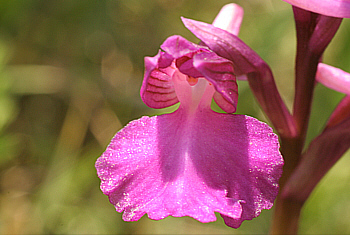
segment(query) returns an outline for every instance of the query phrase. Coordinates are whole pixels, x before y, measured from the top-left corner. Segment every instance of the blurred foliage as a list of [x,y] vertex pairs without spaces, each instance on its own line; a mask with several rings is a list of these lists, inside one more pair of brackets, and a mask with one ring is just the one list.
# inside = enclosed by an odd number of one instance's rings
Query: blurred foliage
[[[226,227],[220,218],[214,223],[202,224],[190,218],[167,218],[161,221],[152,221],[144,217],[139,222],[127,223],[122,221],[121,217],[100,190],[94,163],[117,131],[129,121],[144,115],[160,114],[174,109],[152,110],[142,103],[139,92],[143,76],[143,56],[155,56],[161,43],[170,35],[179,34],[193,41],[199,42],[181,23],[180,16],[211,22],[222,6],[230,1],[220,0],[9,0],[0,0],[0,223],[0,233],[5,234],[113,234],[139,233],[146,234],[191,234],[268,233],[271,211],[265,211],[256,219],[245,223],[237,230]],[[295,35],[292,11],[289,5],[279,0],[241,0],[236,2],[246,10],[240,37],[270,64],[274,72],[279,89],[288,106],[292,108],[293,90],[293,68],[295,48]],[[348,169],[350,158],[349,152],[329,173],[313,193],[303,212],[301,227],[301,233],[350,233],[350,202],[349,197],[350,173]],[[318,85],[315,96],[308,140],[314,138],[322,129],[326,120],[343,95]],[[350,72],[350,22],[345,20],[323,59],[327,62]],[[267,122],[245,82],[239,82],[240,97],[238,112],[251,115]]]

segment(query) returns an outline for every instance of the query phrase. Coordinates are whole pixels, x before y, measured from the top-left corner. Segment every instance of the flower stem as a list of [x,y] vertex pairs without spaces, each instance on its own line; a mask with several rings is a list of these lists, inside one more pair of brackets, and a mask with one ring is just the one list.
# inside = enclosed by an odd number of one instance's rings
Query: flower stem
[[[275,202],[275,207],[270,234],[297,234],[298,230],[298,223],[303,203],[292,199],[282,197],[280,193]],[[280,180],[280,192],[281,192],[286,182],[296,167],[299,161],[302,150],[302,146],[303,138],[297,138],[281,138],[281,152],[284,157],[285,161],[284,169],[283,174]]]
[[283,174],[280,180],[280,193],[276,200],[272,226],[270,234],[298,234],[298,223],[302,207],[306,199],[300,199],[294,198],[285,194],[281,193],[287,181],[293,173],[299,163],[304,145],[307,132],[315,83],[315,76],[317,69],[318,63],[325,49],[334,36],[341,23],[341,19],[317,14],[294,6],[293,9],[295,19],[297,35],[297,51],[295,69],[295,94],[293,110],[293,118],[295,122],[298,134],[294,137],[286,137],[280,134],[281,140],[281,152],[285,161]]
[[298,225],[301,209],[302,209],[303,203],[298,202],[290,199],[284,199],[280,197],[279,196],[276,200],[275,205],[275,210],[273,219],[273,223],[271,229],[270,234],[297,234],[298,232]]

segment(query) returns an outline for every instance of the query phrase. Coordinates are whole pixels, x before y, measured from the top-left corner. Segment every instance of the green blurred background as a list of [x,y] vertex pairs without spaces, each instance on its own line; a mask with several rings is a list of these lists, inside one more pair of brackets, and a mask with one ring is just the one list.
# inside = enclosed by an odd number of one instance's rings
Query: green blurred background
[[[139,222],[125,223],[99,189],[99,183],[94,166],[95,161],[104,150],[114,134],[128,122],[143,115],[153,115],[172,111],[174,107],[163,110],[153,110],[141,102],[139,91],[143,77],[143,56],[155,56],[161,43],[170,35],[179,34],[193,41],[199,42],[181,23],[180,16],[211,22],[222,6],[233,1],[220,0],[0,0],[0,233],[5,234],[128,234],[132,233],[151,234],[266,234],[269,228],[272,211],[263,211],[259,217],[251,221],[247,221],[237,230],[226,227],[219,215],[216,223],[202,224],[191,218],[169,218],[159,221],[151,221],[144,216]],[[245,15],[241,30],[240,37],[271,65],[275,76],[277,85],[288,107],[292,107],[293,91],[293,68],[295,52],[295,32],[291,6],[280,0],[241,0],[235,2],[244,7]],[[319,184],[304,208],[300,228],[300,233],[329,234],[350,233],[350,156],[349,151]],[[317,84],[308,141],[316,136],[322,129],[326,120],[343,95]],[[324,61],[350,72],[350,20],[344,20],[339,31],[326,52]],[[267,121],[245,82],[239,82],[240,98],[237,112],[251,115],[261,120]]]

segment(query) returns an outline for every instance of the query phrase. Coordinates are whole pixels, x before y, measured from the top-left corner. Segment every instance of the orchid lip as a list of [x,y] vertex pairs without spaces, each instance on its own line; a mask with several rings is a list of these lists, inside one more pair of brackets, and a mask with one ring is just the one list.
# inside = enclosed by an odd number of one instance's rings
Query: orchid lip
[[[180,108],[173,113],[151,117],[143,117],[130,123],[115,136],[104,153],[96,162],[96,166],[101,182],[101,188],[119,212],[124,212],[123,219],[127,221],[136,221],[146,214],[152,219],[159,220],[171,215],[175,217],[190,216],[202,222],[210,222],[216,220],[214,212],[218,212],[222,215],[229,226],[239,227],[243,220],[251,219],[259,215],[262,209],[270,209],[278,191],[278,180],[282,171],[283,160],[279,152],[278,138],[267,125],[251,117],[242,115],[220,114],[208,109],[203,109],[195,115],[186,115],[186,109]],[[198,79],[198,84],[193,87],[204,84],[208,86],[205,79]]]

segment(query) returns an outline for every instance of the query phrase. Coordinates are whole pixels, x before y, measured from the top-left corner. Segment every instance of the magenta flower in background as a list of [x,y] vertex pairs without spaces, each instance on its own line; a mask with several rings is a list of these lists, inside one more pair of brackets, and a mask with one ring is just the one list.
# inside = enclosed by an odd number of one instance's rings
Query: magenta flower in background
[[350,18],[350,1],[348,0],[283,0],[295,6],[306,10],[324,15],[335,17],[344,18]]
[[316,80],[326,86],[332,89],[345,94],[350,95],[350,74],[340,69],[323,63],[319,63],[316,75]]
[[[238,228],[243,220],[249,220],[259,215],[262,209],[271,209],[278,192],[278,181],[282,173],[283,160],[279,150],[278,138],[267,124],[245,115],[229,114],[235,112],[238,98],[237,86],[233,61],[218,55],[206,46],[194,44],[179,36],[171,36],[161,45],[161,49],[155,57],[145,57],[145,72],[141,92],[142,100],[151,108],[164,108],[180,102],[179,108],[174,113],[151,117],[143,117],[130,123],[115,135],[106,150],[96,162],[97,173],[101,180],[101,189],[119,213],[124,211],[123,217],[124,221],[136,221],[146,213],[150,219],[158,220],[170,216],[178,217],[189,216],[201,222],[211,222],[216,220],[215,212],[220,212],[228,226]],[[226,113],[217,113],[210,109],[213,98]],[[229,45],[233,48],[238,45]]]
[[327,87],[336,91],[346,94],[346,95],[333,112],[326,126],[328,128],[339,124],[345,120],[350,118],[350,74],[340,69],[323,63],[318,63],[318,69],[316,75],[316,80]]

